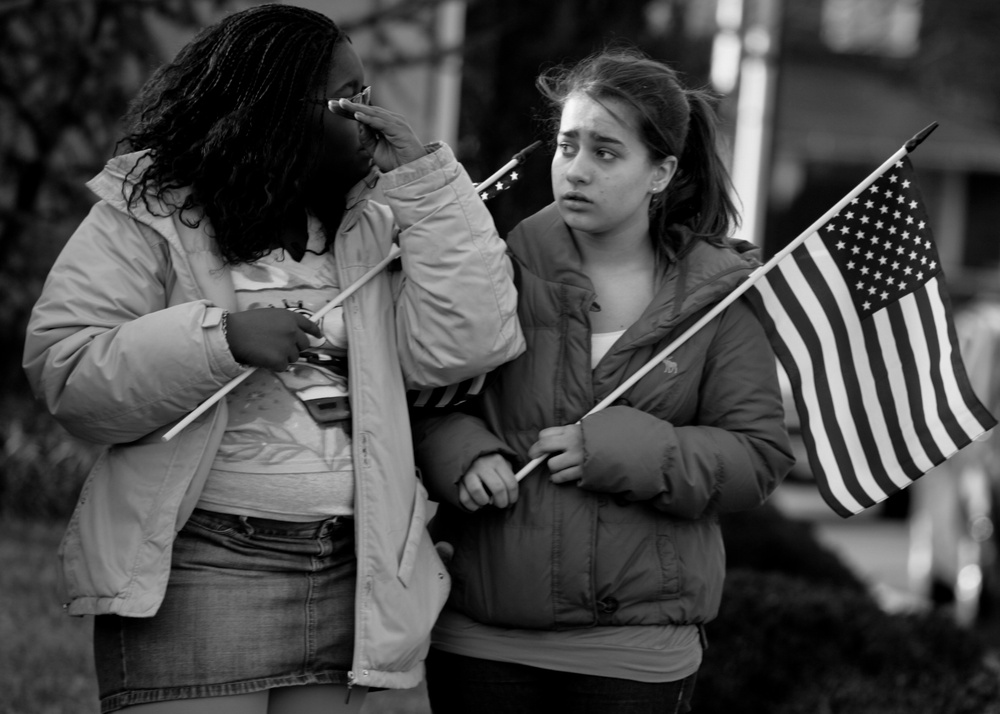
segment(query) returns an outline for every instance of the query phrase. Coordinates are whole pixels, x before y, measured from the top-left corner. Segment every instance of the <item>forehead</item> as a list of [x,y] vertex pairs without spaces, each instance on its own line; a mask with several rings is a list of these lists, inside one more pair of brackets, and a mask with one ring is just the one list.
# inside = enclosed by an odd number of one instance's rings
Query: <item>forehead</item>
[[599,102],[585,94],[577,93],[567,98],[562,110],[559,130],[561,134],[570,134],[585,138],[609,138],[625,143],[639,142],[639,138],[631,120],[631,110],[618,100],[603,100]]
[[336,96],[339,91],[346,89],[359,90],[364,82],[364,68],[360,58],[353,48],[350,42],[342,40],[336,44],[333,50],[328,77],[325,87],[327,96]]

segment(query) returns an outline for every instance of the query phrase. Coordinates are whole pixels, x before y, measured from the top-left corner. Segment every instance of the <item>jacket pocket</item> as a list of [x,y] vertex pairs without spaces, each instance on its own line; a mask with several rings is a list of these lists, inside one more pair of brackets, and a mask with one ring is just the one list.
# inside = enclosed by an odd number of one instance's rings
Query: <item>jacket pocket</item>
[[409,526],[402,555],[400,559],[397,576],[404,586],[408,586],[411,578],[421,540],[425,537],[427,499],[426,492],[422,484],[417,482],[414,494],[414,502]]
[[595,596],[598,601],[605,601],[611,598],[622,604],[650,603],[679,598],[681,588],[680,561],[674,523],[642,504],[620,505],[608,501],[602,508],[597,531],[595,573]]
[[[60,589],[68,598],[71,607],[74,600],[88,596],[114,596],[113,590],[97,592],[93,575],[88,568],[88,563],[82,543],[80,522],[84,509],[93,506],[85,506],[92,492],[92,487],[98,470],[104,467],[107,457],[107,452],[102,450],[84,481],[70,519],[58,547],[58,556],[61,560]],[[70,614],[91,614],[73,612]]]

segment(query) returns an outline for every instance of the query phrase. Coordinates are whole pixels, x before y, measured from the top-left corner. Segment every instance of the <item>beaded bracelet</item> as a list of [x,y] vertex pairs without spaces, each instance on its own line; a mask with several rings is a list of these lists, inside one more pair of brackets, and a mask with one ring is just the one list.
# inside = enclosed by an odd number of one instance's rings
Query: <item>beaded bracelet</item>
[[229,311],[224,311],[220,322],[223,335],[227,345],[227,348],[239,367],[244,370],[250,369],[250,366],[236,360],[235,355],[232,355],[232,349],[228,339],[228,321]]

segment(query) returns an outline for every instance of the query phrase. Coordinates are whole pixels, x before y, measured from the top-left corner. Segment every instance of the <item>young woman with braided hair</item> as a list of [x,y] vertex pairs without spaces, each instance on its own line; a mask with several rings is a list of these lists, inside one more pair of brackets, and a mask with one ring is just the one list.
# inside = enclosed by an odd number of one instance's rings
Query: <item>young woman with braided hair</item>
[[[537,84],[554,106],[558,126],[551,175],[555,202],[516,226],[507,241],[519,269],[519,316],[528,342],[525,354],[501,367],[477,408],[429,419],[418,426],[418,463],[438,510],[432,531],[454,550],[449,566],[453,584],[448,603],[433,632],[427,683],[434,714],[597,713],[659,714],[688,711],[703,646],[703,627],[718,611],[724,574],[724,555],[718,513],[759,506],[794,463],[786,435],[773,351],[748,306],[738,301],[727,308],[605,409],[583,416],[722,299],[758,265],[752,246],[727,237],[738,216],[728,192],[728,177],[715,145],[715,119],[709,94],[684,87],[674,70],[635,51],[609,51],[542,75]],[[540,456],[543,464],[518,481],[516,471]]]
[[[88,184],[100,199],[55,262],[29,324],[24,365],[37,396],[71,433],[107,446],[90,473],[60,549],[72,615],[95,615],[94,649],[102,712],[260,714],[359,711],[367,688],[409,688],[421,683],[430,629],[448,593],[449,578],[425,530],[425,491],[415,476],[405,389],[439,387],[490,371],[523,350],[509,261],[484,204],[447,145],[421,145],[403,117],[371,104],[362,64],[341,28],[323,14],[287,5],[263,5],[230,15],[201,33],[147,82],[130,108],[122,153]],[[379,273],[316,322],[310,316],[389,257],[397,242],[402,268]],[[249,367],[257,369],[171,440],[166,432]]]

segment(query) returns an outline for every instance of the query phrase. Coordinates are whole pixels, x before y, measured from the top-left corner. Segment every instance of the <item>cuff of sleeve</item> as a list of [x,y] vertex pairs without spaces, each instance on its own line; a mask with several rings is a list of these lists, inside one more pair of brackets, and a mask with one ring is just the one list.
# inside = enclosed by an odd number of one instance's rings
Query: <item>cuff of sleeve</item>
[[209,355],[214,367],[228,377],[235,377],[250,367],[237,362],[231,351],[226,333],[226,321],[229,311],[216,307],[207,307],[202,323]]
[[456,161],[453,152],[449,146],[441,141],[424,145],[428,153],[424,156],[394,169],[382,175],[382,188],[383,192],[391,191],[445,168]]

